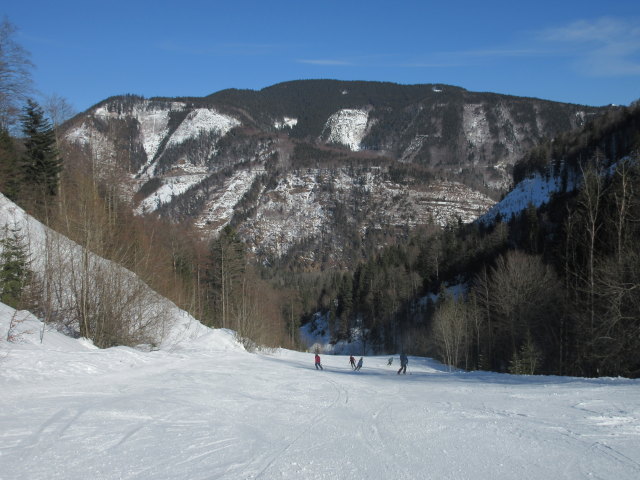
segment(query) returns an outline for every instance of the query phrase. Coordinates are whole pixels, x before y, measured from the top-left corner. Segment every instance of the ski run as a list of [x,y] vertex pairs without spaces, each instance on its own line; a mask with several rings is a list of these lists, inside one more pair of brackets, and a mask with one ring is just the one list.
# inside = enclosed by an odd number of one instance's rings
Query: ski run
[[[227,330],[210,330],[191,320],[173,339],[154,351],[121,347],[99,350],[83,339],[76,340],[48,330],[40,343],[41,324],[37,319],[0,304],[0,480],[15,479],[235,479],[597,479],[634,480],[640,478],[640,381],[620,378],[591,379],[539,376],[519,376],[482,372],[452,372],[430,358],[409,357],[407,375],[398,375],[399,359],[388,365],[389,356],[365,357],[361,371],[352,371],[348,355],[321,355],[324,371],[314,369],[314,354],[283,350],[247,353]],[[5,341],[13,318],[12,343]]]

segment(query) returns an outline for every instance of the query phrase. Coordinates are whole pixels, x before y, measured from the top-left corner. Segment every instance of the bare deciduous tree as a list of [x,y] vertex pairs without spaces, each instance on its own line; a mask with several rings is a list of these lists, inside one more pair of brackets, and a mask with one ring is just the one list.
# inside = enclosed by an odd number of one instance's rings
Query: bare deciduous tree
[[558,297],[559,291],[559,280],[551,267],[544,264],[541,257],[526,254],[520,251],[511,251],[499,258],[491,272],[490,287],[489,287],[491,298],[490,303],[496,330],[496,346],[502,350],[501,358],[509,358],[518,351],[528,335],[532,335],[534,341],[557,342],[559,319],[562,314]]
[[16,27],[5,17],[0,24],[0,129],[10,129],[18,119],[22,104],[33,90],[32,85],[31,71],[34,66],[30,59],[30,53],[15,41]]
[[463,359],[466,355],[469,337],[466,307],[465,303],[457,300],[448,294],[439,306],[434,316],[432,328],[434,338],[439,352],[444,363],[452,367],[460,367]]

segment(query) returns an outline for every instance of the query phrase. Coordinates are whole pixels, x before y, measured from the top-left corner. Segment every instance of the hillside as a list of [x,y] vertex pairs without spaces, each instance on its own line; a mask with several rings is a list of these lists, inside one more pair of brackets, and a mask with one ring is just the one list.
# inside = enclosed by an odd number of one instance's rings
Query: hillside
[[[84,336],[92,339],[97,346],[103,347],[122,344],[171,345],[184,336],[195,334],[202,325],[188,313],[149,287],[138,275],[118,264],[99,256],[41,223],[0,193],[0,223],[3,227],[0,252],[7,247],[7,241],[16,240],[28,260],[27,267],[31,274],[21,302],[33,308],[33,312],[47,323],[41,324],[38,333],[43,338],[49,335],[48,330],[65,332],[72,336]],[[7,325],[3,335],[6,339],[9,335]]]
[[[486,211],[509,185],[511,167],[525,152],[546,137],[577,127],[606,109],[470,91],[446,85],[400,85],[387,83],[313,80],[282,83],[259,91],[227,90],[202,98],[146,99],[134,96],[109,98],[66,124],[64,135],[73,153],[93,165],[97,176],[116,182],[141,215],[156,212],[170,219],[193,221],[208,238],[230,223],[257,255],[266,258],[298,251],[308,258],[313,251],[325,258],[316,265],[348,265],[367,255],[359,245],[381,242],[383,237],[405,238],[407,229],[431,222],[442,226],[460,221],[466,224]],[[331,232],[328,237],[318,235],[318,231]]]

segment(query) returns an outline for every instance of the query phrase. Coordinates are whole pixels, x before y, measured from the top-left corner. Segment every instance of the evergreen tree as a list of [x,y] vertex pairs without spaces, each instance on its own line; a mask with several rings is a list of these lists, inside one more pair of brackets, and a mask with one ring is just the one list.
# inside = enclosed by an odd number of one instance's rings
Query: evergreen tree
[[59,174],[62,168],[62,162],[57,151],[55,133],[50,123],[46,118],[41,107],[33,101],[29,100],[22,117],[22,128],[25,139],[25,151],[22,168],[26,184],[33,189],[36,196],[36,203],[47,203],[47,199],[56,195],[58,191]]
[[28,257],[23,241],[18,229],[10,229],[5,225],[2,239],[0,239],[0,300],[4,303],[14,308],[19,308],[24,289],[31,275]]

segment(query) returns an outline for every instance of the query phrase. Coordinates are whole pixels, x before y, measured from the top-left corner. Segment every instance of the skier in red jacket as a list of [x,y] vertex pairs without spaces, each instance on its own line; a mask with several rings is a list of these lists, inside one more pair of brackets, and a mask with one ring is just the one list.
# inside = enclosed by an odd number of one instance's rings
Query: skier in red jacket
[[323,366],[322,368],[320,357],[318,353],[316,353],[315,356],[315,364],[316,370],[323,370]]

